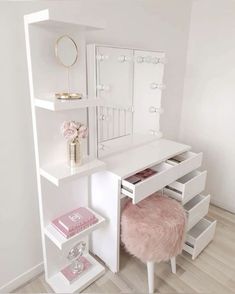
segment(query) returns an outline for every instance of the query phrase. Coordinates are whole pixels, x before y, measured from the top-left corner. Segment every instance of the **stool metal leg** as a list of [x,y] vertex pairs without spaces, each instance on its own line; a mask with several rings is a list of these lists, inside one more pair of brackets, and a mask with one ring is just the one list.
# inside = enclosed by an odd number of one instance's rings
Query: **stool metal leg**
[[155,263],[153,262],[147,262],[148,279],[148,283],[149,291],[150,294],[154,293],[154,267]]
[[172,257],[174,258],[171,258],[170,262],[171,260],[171,267],[172,273],[176,274],[176,257]]

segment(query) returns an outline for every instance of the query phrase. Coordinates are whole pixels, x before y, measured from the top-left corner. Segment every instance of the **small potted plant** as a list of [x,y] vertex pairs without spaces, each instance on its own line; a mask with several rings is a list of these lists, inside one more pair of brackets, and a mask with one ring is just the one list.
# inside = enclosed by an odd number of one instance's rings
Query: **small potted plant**
[[63,136],[67,141],[68,159],[68,163],[70,167],[76,167],[80,165],[82,161],[81,150],[81,140],[87,138],[88,134],[88,127],[83,124],[79,122],[73,121],[64,121],[61,127],[61,131]]

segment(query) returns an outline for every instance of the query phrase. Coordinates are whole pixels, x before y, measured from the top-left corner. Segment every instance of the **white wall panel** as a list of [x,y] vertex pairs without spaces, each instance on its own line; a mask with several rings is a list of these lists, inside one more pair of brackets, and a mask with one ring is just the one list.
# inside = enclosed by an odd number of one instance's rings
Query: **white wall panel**
[[203,150],[204,156],[204,166],[208,171],[207,189],[212,195],[211,201],[216,204],[235,213],[235,199],[234,195],[235,187],[234,175],[235,155],[235,121],[234,110],[235,102],[234,98],[235,88],[235,40],[234,36],[235,20],[235,2],[232,0],[197,0],[193,5],[186,74],[180,140],[194,146],[195,150]]

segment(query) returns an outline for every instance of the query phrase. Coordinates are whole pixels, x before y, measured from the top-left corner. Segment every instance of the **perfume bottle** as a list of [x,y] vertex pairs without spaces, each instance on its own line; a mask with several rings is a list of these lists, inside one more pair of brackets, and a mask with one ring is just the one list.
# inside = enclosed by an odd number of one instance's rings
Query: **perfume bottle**
[[68,260],[72,261],[71,266],[70,265],[71,270],[74,274],[78,274],[82,272],[84,270],[84,266],[83,262],[80,261],[80,259],[84,252],[86,248],[86,243],[82,241],[81,241],[70,250],[67,257]]

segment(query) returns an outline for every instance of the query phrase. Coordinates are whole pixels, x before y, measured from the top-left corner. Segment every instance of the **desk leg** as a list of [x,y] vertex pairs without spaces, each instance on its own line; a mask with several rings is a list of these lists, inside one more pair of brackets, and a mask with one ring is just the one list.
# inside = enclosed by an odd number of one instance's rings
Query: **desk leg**
[[106,222],[103,227],[99,229],[92,233],[91,240],[91,251],[100,258],[101,258],[111,271],[115,273],[119,271],[120,240],[120,180],[113,174],[106,171],[104,172],[97,173],[91,176],[91,191],[90,204],[92,208],[106,218]]

